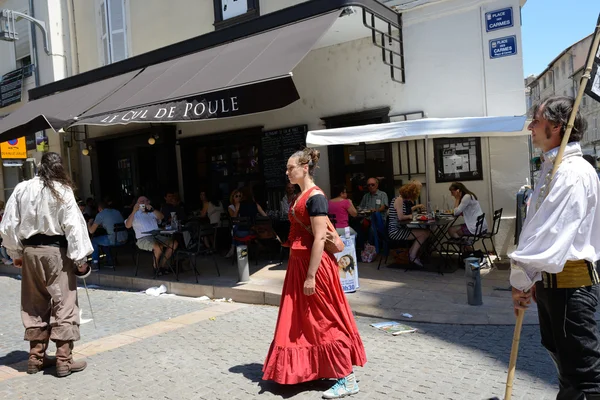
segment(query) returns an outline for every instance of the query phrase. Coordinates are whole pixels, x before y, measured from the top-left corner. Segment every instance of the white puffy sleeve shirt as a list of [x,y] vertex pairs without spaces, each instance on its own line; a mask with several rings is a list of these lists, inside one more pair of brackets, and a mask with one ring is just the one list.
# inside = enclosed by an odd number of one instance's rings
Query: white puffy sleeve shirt
[[52,236],[64,235],[68,241],[67,256],[74,261],[84,260],[93,250],[86,223],[74,197],[73,190],[56,182],[55,187],[61,195],[61,200],[56,199],[48,188],[44,188],[41,180],[36,177],[30,180],[18,184],[7,202],[4,215],[0,224],[0,234],[3,240],[2,244],[7,250],[9,255],[14,259],[22,258],[23,249],[22,240],[29,238],[37,234]]
[[600,211],[599,204],[600,182],[596,173],[589,163],[581,157],[581,151],[578,143],[569,143],[564,158],[554,178],[549,180],[557,148],[546,153],[539,182],[533,194],[528,209],[528,214],[521,233],[517,250],[508,256],[512,259],[510,282],[512,286],[520,290],[529,290],[541,277],[541,272],[558,273],[562,271],[565,263],[570,260],[585,260],[595,263],[600,257]]

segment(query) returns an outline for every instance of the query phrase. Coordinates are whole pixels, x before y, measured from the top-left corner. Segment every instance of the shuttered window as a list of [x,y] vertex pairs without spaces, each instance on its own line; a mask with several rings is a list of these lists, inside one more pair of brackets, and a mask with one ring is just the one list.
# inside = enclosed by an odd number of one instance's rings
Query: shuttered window
[[[16,60],[22,60],[30,56],[30,22],[25,19],[21,18],[15,24],[15,29],[18,36],[18,40],[14,42],[15,46],[15,50]],[[28,14],[27,10],[21,11],[24,14]]]
[[125,7],[124,0],[101,0],[98,13],[100,22],[100,34],[103,59],[105,65],[122,60],[128,57],[126,30]]

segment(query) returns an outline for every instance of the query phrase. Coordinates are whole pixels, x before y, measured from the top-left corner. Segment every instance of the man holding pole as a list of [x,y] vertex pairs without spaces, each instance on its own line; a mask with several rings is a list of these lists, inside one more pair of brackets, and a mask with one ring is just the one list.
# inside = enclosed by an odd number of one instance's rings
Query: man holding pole
[[[56,153],[51,152],[43,154],[37,177],[18,184],[8,201],[0,227],[3,244],[14,261],[14,265],[22,268],[21,299],[21,315],[25,330],[24,339],[30,342],[30,350],[27,372],[33,374],[56,362],[57,376],[63,377],[86,368],[86,361],[74,361],[72,356],[73,342],[80,339],[76,276],[85,277],[91,271],[85,260],[93,249],[88,233],[86,223],[74,197],[71,181],[62,164],[61,157]],[[57,347],[56,360],[51,360],[45,355],[49,340],[55,341]]]
[[560,158],[559,149],[574,107],[574,99],[567,97],[550,97],[533,107],[533,119],[529,127],[533,144],[544,152],[540,179],[531,198],[526,219],[521,233],[517,250],[511,254],[511,274],[510,279],[513,290],[512,296],[516,315],[523,313],[532,300],[537,301],[542,344],[549,352],[557,367],[560,388],[556,400],[600,399],[600,338],[594,315],[600,296],[600,279],[596,267],[596,261],[600,259],[600,182],[596,173],[589,163],[584,159],[579,142],[582,138],[587,124],[578,111],[572,119],[573,127],[556,173],[552,173],[556,157]]

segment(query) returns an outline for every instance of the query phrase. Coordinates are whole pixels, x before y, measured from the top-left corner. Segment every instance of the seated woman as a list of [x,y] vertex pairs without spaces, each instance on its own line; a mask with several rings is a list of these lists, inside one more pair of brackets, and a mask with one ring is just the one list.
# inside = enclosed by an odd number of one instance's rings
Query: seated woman
[[[336,230],[340,236],[345,235],[345,228],[349,226],[349,216],[357,217],[357,210],[348,198],[345,186],[340,184],[338,184],[333,187],[333,193],[338,196],[328,201],[329,213],[335,215],[335,226]],[[350,232],[352,235],[356,235],[356,231],[350,227]]]
[[[205,192],[201,192],[201,201],[203,204],[199,214],[201,218],[207,218],[212,226],[216,228],[221,224],[221,214],[225,212],[221,199],[221,193],[220,189],[214,189],[211,193],[208,199]],[[204,245],[212,251],[215,251],[214,244],[214,240],[213,236],[204,236]]]
[[266,218],[267,215],[260,205],[255,201],[251,187],[247,186],[240,191],[235,189],[231,196],[232,203],[228,208],[229,215],[233,218],[237,217],[248,218],[250,226],[242,226],[234,225],[232,235],[234,239],[230,250],[225,257],[229,258],[234,255],[236,242],[235,237],[241,238],[250,235],[250,227],[254,224],[254,220],[257,215],[265,216]]
[[[466,235],[471,235],[475,233],[477,219],[483,212],[475,194],[467,189],[464,184],[457,182],[453,182],[449,188],[451,194],[455,199],[455,204],[454,215],[457,216],[463,215],[465,223],[461,225],[450,227],[448,232],[452,238],[459,238]],[[484,219],[483,225],[481,233],[487,232],[487,221]]]
[[409,258],[410,262],[419,266],[423,266],[422,262],[418,256],[419,250],[421,246],[430,235],[430,231],[426,229],[412,229],[405,225],[398,223],[401,221],[407,221],[412,220],[412,211],[425,209],[425,205],[415,203],[419,196],[422,186],[420,182],[415,180],[403,185],[399,190],[399,196],[393,199],[390,204],[389,213],[389,220],[388,235],[391,240],[414,240],[409,252]]

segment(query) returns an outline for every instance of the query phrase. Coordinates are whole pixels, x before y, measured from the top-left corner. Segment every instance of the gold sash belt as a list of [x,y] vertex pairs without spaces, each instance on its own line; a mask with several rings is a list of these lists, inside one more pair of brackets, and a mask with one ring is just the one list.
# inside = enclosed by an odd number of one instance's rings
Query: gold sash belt
[[591,263],[584,260],[579,260],[575,261],[567,261],[562,272],[555,274],[544,272],[542,274],[542,280],[545,288],[561,289],[566,288],[577,288],[585,286],[589,286],[600,283],[600,279],[594,263]]

